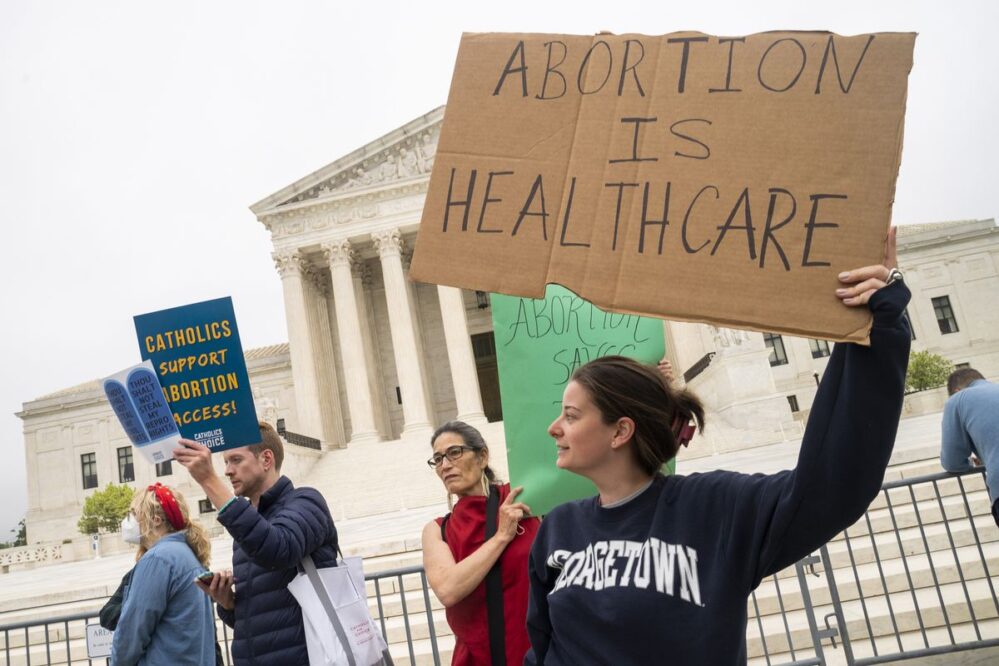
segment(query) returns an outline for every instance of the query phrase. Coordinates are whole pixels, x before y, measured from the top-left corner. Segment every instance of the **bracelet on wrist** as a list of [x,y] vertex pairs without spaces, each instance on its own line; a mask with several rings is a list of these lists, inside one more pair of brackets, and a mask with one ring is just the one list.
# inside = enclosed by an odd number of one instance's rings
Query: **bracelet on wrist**
[[221,508],[219,508],[217,515],[221,515],[230,505],[238,499],[237,496],[233,496],[227,501],[223,504]]

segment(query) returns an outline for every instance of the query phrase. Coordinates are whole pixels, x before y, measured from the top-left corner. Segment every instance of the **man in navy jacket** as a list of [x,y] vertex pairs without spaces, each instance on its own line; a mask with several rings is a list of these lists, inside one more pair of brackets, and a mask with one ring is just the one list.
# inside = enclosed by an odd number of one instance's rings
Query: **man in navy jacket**
[[186,467],[218,510],[217,518],[233,538],[233,572],[216,573],[209,583],[197,582],[217,604],[219,617],[234,630],[232,653],[236,665],[269,665],[308,664],[302,609],[286,587],[295,578],[299,563],[305,555],[311,555],[318,569],[336,565],[337,533],[327,505],[321,494],[313,488],[295,488],[288,478],[280,474],[284,453],[281,439],[269,424],[260,422],[261,444],[224,451],[225,473],[233,487],[231,491],[213,469],[209,449],[194,441],[182,439],[174,453],[177,460]]

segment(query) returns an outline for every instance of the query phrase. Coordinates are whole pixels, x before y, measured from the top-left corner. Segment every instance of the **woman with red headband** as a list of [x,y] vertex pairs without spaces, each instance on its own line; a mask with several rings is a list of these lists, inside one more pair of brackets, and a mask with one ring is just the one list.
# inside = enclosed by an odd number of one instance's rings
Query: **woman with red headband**
[[188,664],[202,666],[215,663],[215,628],[211,602],[194,584],[196,577],[207,569],[210,555],[210,545],[205,530],[197,523],[190,520],[186,502],[176,490],[157,483],[135,493],[128,518],[123,522],[123,532],[137,528],[141,555],[125,590],[121,614],[113,639],[111,663],[117,666],[139,664],[151,666]]

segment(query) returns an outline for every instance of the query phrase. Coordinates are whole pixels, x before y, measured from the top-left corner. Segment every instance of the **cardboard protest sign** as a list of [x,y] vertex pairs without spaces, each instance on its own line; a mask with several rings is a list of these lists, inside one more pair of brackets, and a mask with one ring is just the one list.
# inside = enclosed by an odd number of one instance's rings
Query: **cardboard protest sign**
[[634,315],[606,313],[563,287],[550,285],[543,300],[495,295],[491,298],[509,471],[512,485],[523,485],[524,491],[518,499],[527,503],[535,515],[542,515],[559,503],[596,494],[594,485],[584,478],[556,467],[557,456],[554,441],[547,433],[548,427],[561,411],[562,394],[573,370],[591,360],[603,356],[619,354],[654,364],[665,355],[663,321]]
[[215,451],[260,443],[259,428],[231,299],[227,297],[136,316],[134,320],[142,357],[151,361],[160,380],[173,417],[183,437],[195,440]]
[[123,370],[103,380],[102,385],[107,399],[134,447],[151,463],[159,463],[173,458],[173,449],[177,447],[181,435],[164,395],[152,364],[148,360]]
[[827,339],[866,341],[872,317],[865,308],[842,308],[834,295],[839,271],[881,262],[901,155],[905,105],[915,34],[883,33],[846,37],[823,32],[776,32],[724,38],[689,32],[654,37],[631,35],[466,34],[462,38],[411,269],[414,280],[535,298],[543,296],[546,283],[559,283],[606,309]]

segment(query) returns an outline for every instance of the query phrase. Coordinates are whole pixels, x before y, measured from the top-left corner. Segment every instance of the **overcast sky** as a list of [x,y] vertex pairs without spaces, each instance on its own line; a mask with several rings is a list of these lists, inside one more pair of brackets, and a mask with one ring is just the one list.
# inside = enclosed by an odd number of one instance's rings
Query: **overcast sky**
[[245,349],[287,341],[279,279],[271,264],[269,237],[247,206],[444,102],[462,31],[598,32],[661,34],[684,29],[731,36],[776,29],[828,29],[844,35],[888,30],[919,32],[909,91],[904,150],[894,212],[898,224],[995,217],[999,211],[996,174],[999,53],[992,43],[999,20],[999,3],[963,1],[713,2],[510,2],[485,3],[296,1],[265,2],[50,2],[3,0],[0,10],[0,282],[4,323],[0,330],[0,447],[0,540],[27,511],[21,420],[13,416],[27,400],[112,373],[140,360],[131,317],[136,314],[225,295],[233,297]]

